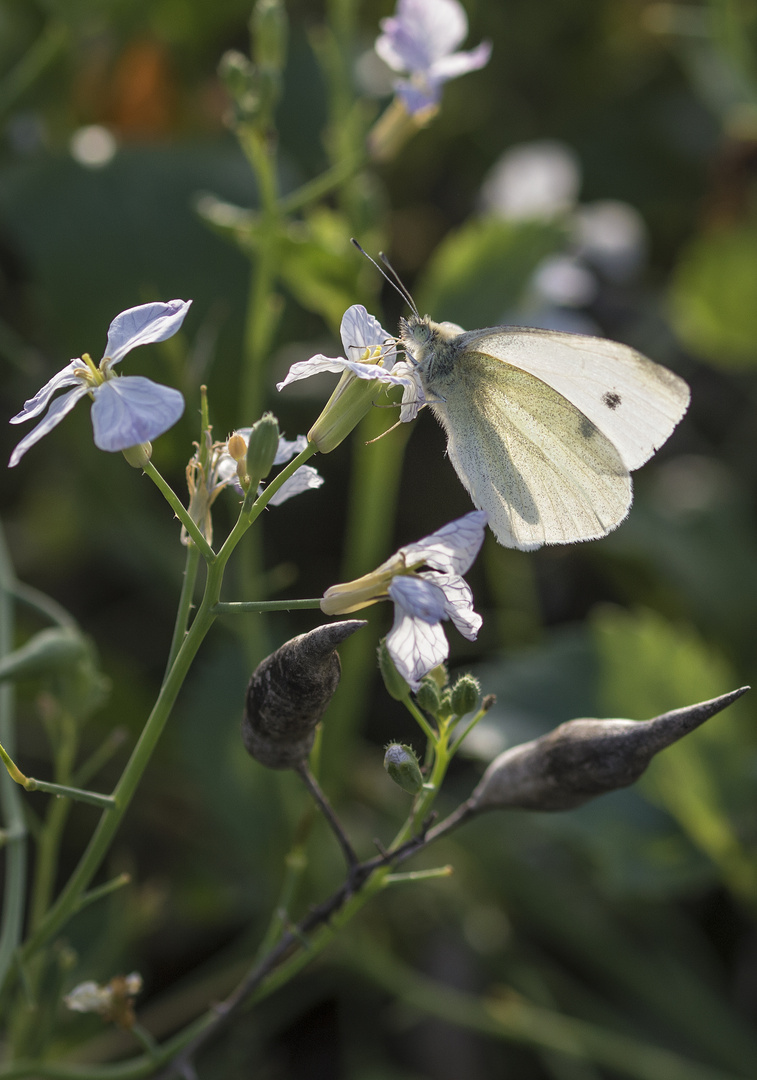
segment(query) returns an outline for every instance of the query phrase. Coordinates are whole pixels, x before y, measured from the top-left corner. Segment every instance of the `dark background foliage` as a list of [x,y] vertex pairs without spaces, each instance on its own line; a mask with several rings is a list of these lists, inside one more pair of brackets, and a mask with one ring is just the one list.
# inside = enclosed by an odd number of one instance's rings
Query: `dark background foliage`
[[[495,51],[487,69],[447,86],[441,115],[389,163],[364,170],[344,197],[329,200],[318,243],[291,271],[267,381],[268,399],[289,438],[309,427],[321,405],[322,390],[278,396],[273,385],[293,359],[338,351],[335,310],[373,295],[373,308],[391,328],[402,308],[346,243],[362,219],[366,241],[384,245],[423,309],[471,327],[531,317],[528,282],[545,255],[568,249],[565,230],[549,222],[481,224],[481,182],[506,149],[533,140],[558,140],[574,151],[582,170],[580,204],[619,199],[637,209],[647,227],[646,258],[638,273],[619,282],[596,271],[594,297],[569,311],[675,369],[692,384],[692,409],[667,445],[639,475],[630,519],[603,542],[525,554],[487,544],[470,577],[485,627],[474,645],[452,633],[452,667],[472,668],[499,703],[449,781],[448,805],[470,793],[485,758],[577,715],[647,717],[745,684],[755,677],[757,430],[757,226],[754,195],[757,104],[754,2],[672,6],[633,0],[469,0],[470,45],[489,37]],[[377,899],[326,958],[244,1018],[202,1062],[202,1076],[382,1080],[611,1077],[612,1069],[457,1026],[403,965],[467,995],[512,994],[740,1077],[754,1075],[757,1005],[754,706],[748,698],[659,759],[639,786],[562,815],[490,814],[427,855],[425,865],[454,864],[454,877],[393,891]],[[253,173],[225,121],[231,105],[216,70],[225,49],[248,50],[248,0],[4,1],[0,4],[0,330],[2,414],[8,417],[72,356],[99,355],[112,316],[148,299],[193,298],[181,338],[128,357],[128,369],[180,387],[188,400],[184,419],[156,444],[155,461],[179,492],[198,426],[200,381],[208,382],[216,435],[256,420],[237,411],[250,260],[197,213],[204,192],[245,208],[257,205]],[[266,774],[244,756],[237,728],[246,678],[267,648],[313,625],[314,612],[272,617],[252,645],[236,625],[219,623],[203,650],[111,855],[107,876],[129,869],[134,884],[74,921],[64,943],[77,955],[64,986],[138,968],[145,977],[144,1020],[157,1034],[170,1032],[223,992],[261,937],[306,800],[292,776]],[[80,407],[1,482],[2,514],[17,574],[67,607],[95,642],[114,691],[83,733],[90,750],[118,726],[133,744],[162,674],[184,562],[176,523],[147,479],[92,445],[86,407]],[[262,594],[316,597],[350,567],[348,523],[373,497],[349,489],[358,462],[347,443],[317,463],[326,485],[265,515]],[[387,738],[420,741],[408,718],[375,681],[372,669],[338,699],[324,769],[340,811],[362,852],[390,836],[406,805],[380,768]],[[278,118],[281,188],[291,190],[329,165],[328,90],[321,66],[324,20],[355,19],[348,68],[371,46],[388,5],[291,1],[289,54]],[[443,456],[443,434],[423,415],[408,442],[390,543],[379,558],[467,511],[470,503]],[[316,824],[297,911],[326,894],[339,881],[338,851]],[[46,776],[48,750],[32,686],[22,694],[19,758],[28,774]],[[87,125],[101,125],[116,138],[116,155],[97,168],[81,163],[71,141]],[[66,836],[61,873],[74,864],[93,822],[93,810],[76,807]],[[59,1055],[99,1025],[60,1013]],[[308,292],[325,251],[330,292],[320,309]],[[370,651],[390,618],[384,605],[370,609]],[[235,509],[219,502],[215,525],[219,536]],[[115,1053],[115,1036],[102,1036],[91,1054]],[[366,96],[365,121],[384,104]],[[2,436],[6,458],[20,429]]]

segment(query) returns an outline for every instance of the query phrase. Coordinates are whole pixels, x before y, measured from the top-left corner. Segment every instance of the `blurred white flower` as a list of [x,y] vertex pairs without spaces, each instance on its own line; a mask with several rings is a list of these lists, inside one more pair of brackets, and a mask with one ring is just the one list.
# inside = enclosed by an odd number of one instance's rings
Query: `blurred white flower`
[[602,200],[577,206],[574,219],[575,240],[579,254],[596,266],[607,279],[622,284],[632,279],[642,267],[646,258],[648,243],[647,229],[641,214],[629,204],[618,200]]
[[577,155],[568,145],[556,140],[542,140],[516,145],[505,151],[487,175],[481,190],[481,201],[484,209],[508,220],[520,220],[532,218],[550,219],[565,213],[573,208],[577,200],[581,182],[581,168]]

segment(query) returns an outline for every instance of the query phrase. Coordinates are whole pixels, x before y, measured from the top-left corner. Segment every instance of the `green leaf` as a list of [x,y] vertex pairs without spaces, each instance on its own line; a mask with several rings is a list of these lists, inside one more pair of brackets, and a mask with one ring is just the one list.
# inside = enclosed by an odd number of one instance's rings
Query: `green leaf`
[[757,363],[757,307],[754,300],[757,295],[757,224],[740,225],[702,236],[693,241],[683,253],[673,278],[670,296],[671,317],[677,333],[691,351],[718,366],[737,367],[754,367]]
[[542,221],[508,222],[487,218],[473,220],[448,235],[435,251],[417,289],[419,311],[431,313],[434,318],[458,322],[466,328],[472,329],[500,323],[519,302],[531,276],[542,259],[564,246],[565,234],[561,225]]

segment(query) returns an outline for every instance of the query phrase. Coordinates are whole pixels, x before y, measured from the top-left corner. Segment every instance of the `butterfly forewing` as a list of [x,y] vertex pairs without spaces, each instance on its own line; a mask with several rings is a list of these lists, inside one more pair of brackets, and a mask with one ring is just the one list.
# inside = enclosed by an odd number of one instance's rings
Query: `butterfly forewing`
[[543,381],[491,356],[468,349],[456,351],[455,364],[426,386],[433,409],[447,430],[449,457],[477,505],[487,512],[492,530],[503,545],[525,548],[599,538],[619,524],[627,514],[632,499],[629,472],[614,444],[581,411]]
[[689,389],[685,382],[667,369],[651,361],[628,346],[604,339],[551,331],[500,327],[469,332],[456,339],[455,346],[459,353],[472,349],[497,358],[537,377],[566,398],[610,439],[630,471],[638,468],[665,442],[689,406]]

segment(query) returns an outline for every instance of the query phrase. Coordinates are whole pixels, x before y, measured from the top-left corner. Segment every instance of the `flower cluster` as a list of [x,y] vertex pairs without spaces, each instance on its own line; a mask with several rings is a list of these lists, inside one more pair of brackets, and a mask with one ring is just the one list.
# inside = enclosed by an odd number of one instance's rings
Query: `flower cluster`
[[[238,475],[238,453],[235,457],[228,449],[233,440],[240,440],[244,447],[242,458],[246,450],[252,427],[237,429],[226,441],[213,443],[204,454],[199,446],[186,468],[187,482],[190,496],[189,513],[208,541],[212,543],[212,525],[211,508],[219,493],[227,487],[233,487],[239,494],[244,493]],[[269,506],[277,506],[305,491],[319,488],[325,482],[316,469],[308,465],[301,465],[293,475],[287,479],[269,500]],[[286,464],[307,447],[307,437],[300,435],[292,441],[279,436],[278,447],[273,462],[273,466]],[[182,543],[188,543],[188,535],[182,530]],[[258,494],[262,491],[262,487],[258,487]],[[207,465],[202,461],[207,457]]]
[[417,690],[424,675],[446,660],[450,648],[440,623],[450,619],[464,637],[474,641],[483,620],[474,610],[471,590],[462,576],[473,563],[482,545],[487,518],[483,511],[473,511],[454,521],[416,543],[399,548],[397,553],[371,573],[351,582],[330,587],[325,593],[320,608],[331,615],[352,612],[389,597],[395,604],[394,624],[386,639],[387,649],[398,671],[413,690]]

